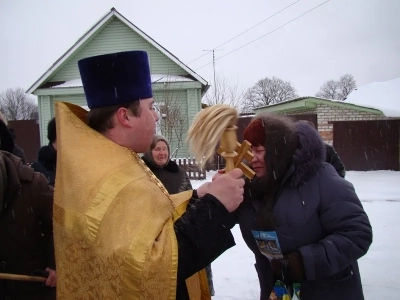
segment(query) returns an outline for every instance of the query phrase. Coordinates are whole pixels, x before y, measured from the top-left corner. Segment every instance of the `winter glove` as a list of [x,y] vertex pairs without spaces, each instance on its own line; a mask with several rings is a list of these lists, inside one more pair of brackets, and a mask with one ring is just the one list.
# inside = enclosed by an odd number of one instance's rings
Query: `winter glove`
[[303,261],[302,257],[300,253],[296,251],[288,255],[285,255],[283,259],[275,259],[271,261],[271,266],[276,275],[282,278],[286,282],[296,282],[301,283],[305,278],[305,273]]

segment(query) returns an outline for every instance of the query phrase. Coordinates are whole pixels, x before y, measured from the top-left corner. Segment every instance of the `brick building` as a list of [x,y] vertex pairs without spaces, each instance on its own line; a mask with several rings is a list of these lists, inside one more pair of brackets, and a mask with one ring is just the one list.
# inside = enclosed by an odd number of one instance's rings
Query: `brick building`
[[346,101],[340,101],[330,100],[312,97],[302,97],[277,104],[259,108],[255,110],[256,114],[266,111],[288,115],[297,120],[308,120],[313,122],[326,143],[333,145],[345,164],[347,170],[367,171],[370,170],[400,170],[400,140],[399,136],[400,128],[400,114],[395,113],[386,115],[383,111],[378,109],[354,104]]

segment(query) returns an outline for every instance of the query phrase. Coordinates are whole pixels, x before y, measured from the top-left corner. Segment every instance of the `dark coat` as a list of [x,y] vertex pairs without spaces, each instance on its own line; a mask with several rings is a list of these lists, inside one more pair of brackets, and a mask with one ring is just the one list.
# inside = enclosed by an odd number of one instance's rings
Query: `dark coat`
[[[277,277],[273,272],[267,258],[261,254],[252,235],[251,230],[276,230],[284,256],[298,250],[301,254],[304,264],[306,280],[301,283],[301,300],[313,300],[348,299],[357,300],[364,299],[357,260],[366,253],[372,241],[372,229],[368,218],[355,192],[352,184],[340,177],[331,165],[323,162],[325,158],[325,150],[322,140],[316,131],[305,124],[296,124],[296,132],[298,139],[298,145],[293,157],[292,161],[279,185],[279,189],[273,200],[272,211],[272,227],[266,228],[259,221],[260,213],[265,205],[265,194],[268,189],[261,179],[246,183],[245,189],[244,200],[235,215],[240,226],[243,237],[249,248],[255,253],[256,267],[260,283],[262,300],[267,300]],[[266,145],[266,153],[271,153],[273,149],[274,145]]]
[[55,182],[56,169],[57,153],[51,143],[49,145],[41,147],[38,153],[38,160],[32,164],[32,168],[33,168],[35,172],[39,172],[43,174],[47,179],[50,185],[54,186]]
[[346,173],[344,164],[343,163],[338,154],[335,150],[334,147],[328,144],[325,144],[326,152],[326,162],[332,165],[340,176],[343,178],[345,177],[345,173]]
[[141,157],[145,163],[154,174],[163,184],[170,194],[175,194],[184,191],[192,189],[191,183],[189,178],[185,170],[179,166],[173,161],[169,160],[165,166],[160,166],[156,164],[152,158],[148,156]]
[[[22,164],[21,160],[10,153],[0,151],[0,180],[4,190],[1,196],[0,229],[0,272],[29,275],[36,270],[44,271],[46,267],[55,268],[54,251],[52,233],[52,223],[53,189],[42,174],[34,172],[32,168]],[[0,280],[0,299],[55,299],[55,288],[50,288],[41,283],[18,281],[10,281]]]

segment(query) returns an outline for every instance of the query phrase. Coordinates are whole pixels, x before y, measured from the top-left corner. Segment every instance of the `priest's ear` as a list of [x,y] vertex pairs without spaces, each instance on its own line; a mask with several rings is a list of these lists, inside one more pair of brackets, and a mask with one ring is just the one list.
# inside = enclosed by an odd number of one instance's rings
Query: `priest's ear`
[[120,124],[125,127],[131,127],[131,126],[130,122],[132,118],[134,118],[131,111],[127,108],[123,107],[119,107],[115,114],[115,121],[116,121]]

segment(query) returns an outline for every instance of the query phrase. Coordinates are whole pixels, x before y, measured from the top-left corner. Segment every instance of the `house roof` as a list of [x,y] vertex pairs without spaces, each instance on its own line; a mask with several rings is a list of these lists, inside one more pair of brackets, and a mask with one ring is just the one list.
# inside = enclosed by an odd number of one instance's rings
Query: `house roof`
[[114,16],[130,28],[144,39],[153,46],[164,54],[183,69],[191,75],[194,79],[198,81],[205,86],[205,91],[208,87],[208,82],[182,62],[174,55],[159,44],[149,36],[132,23],[122,15],[114,8],[113,8],[103,17],[81,37],[77,41],[74,45],[65,52],[43,75],[28,89],[26,93],[30,94],[42,85],[57,68],[62,64],[82,45],[100,28],[109,20]]
[[364,85],[358,88],[351,92],[345,100],[346,103],[350,103],[367,107],[378,109],[383,112],[384,115],[388,117],[400,117],[400,77],[391,80],[380,82],[373,82],[369,84]]
[[324,104],[330,106],[342,107],[344,108],[378,114],[384,114],[382,111],[377,109],[366,106],[359,105],[351,103],[348,103],[344,101],[332,100],[309,96],[307,97],[302,97],[293,99],[279,103],[261,107],[254,109],[255,112],[258,113],[266,111],[271,112],[287,112],[292,111],[307,110],[311,109],[316,108],[318,104]]

